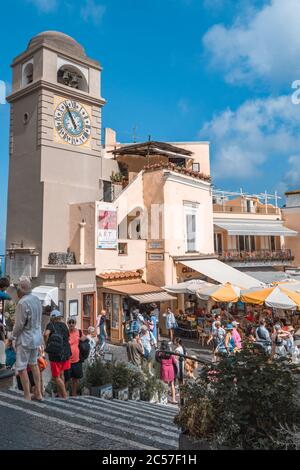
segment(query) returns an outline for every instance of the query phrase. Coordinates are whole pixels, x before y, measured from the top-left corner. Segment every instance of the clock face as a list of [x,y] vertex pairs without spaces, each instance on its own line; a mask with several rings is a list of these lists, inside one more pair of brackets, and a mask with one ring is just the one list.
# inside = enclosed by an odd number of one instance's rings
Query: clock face
[[55,108],[54,117],[55,127],[61,139],[62,139],[67,143],[73,145],[81,145],[86,143],[90,137],[91,133],[91,123],[89,115],[85,108],[81,104],[76,101],[70,100],[64,100]]

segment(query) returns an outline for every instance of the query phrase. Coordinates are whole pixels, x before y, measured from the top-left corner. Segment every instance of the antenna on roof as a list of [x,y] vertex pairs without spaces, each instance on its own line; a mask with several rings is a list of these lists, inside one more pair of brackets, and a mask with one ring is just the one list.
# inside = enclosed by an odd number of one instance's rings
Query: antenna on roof
[[137,136],[136,134],[137,126],[134,126],[133,129],[133,143],[136,143],[137,141]]
[[150,149],[151,135],[148,135],[148,139],[147,154],[147,165],[149,165],[149,158],[150,154],[149,151]]

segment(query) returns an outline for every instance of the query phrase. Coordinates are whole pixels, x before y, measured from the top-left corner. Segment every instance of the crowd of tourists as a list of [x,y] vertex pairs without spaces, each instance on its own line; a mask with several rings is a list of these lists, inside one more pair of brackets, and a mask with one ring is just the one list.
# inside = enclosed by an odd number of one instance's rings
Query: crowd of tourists
[[[86,335],[76,326],[76,317],[70,317],[66,323],[60,311],[56,309],[49,309],[49,321],[42,333],[42,306],[40,300],[33,294],[30,281],[25,278],[20,281],[16,290],[18,300],[17,302],[12,331],[7,328],[4,315],[0,319],[0,370],[15,368],[18,388],[24,392],[24,398],[28,400],[34,399],[39,401],[43,400],[44,391],[43,380],[43,373],[48,364],[45,353],[47,353],[53,382],[56,387],[57,395],[62,398],[67,398],[68,394],[77,396],[79,381],[83,376],[83,364],[85,360],[91,361],[97,356],[103,355],[107,337],[105,324],[106,312],[102,310],[97,319],[96,327],[90,326]],[[10,283],[7,278],[0,278],[0,300],[11,300],[11,296],[7,292]]]
[[290,355],[296,363],[300,358],[300,353],[298,348],[295,344],[295,328],[285,320],[275,317],[268,311],[265,318],[251,312],[243,319],[242,324],[234,320],[228,320],[228,312],[223,308],[220,313],[216,313],[213,317],[207,344],[212,345],[213,355],[213,359],[216,360],[221,356],[234,354],[243,348],[243,344],[247,341],[253,344],[258,349],[273,357],[284,357]]
[[[86,336],[77,326],[75,317],[70,317],[66,323],[60,310],[49,308],[49,321],[42,333],[42,306],[40,301],[32,292],[30,281],[25,278],[20,281],[16,290],[17,302],[12,331],[6,326],[4,317],[0,318],[0,369],[14,368],[19,388],[23,391],[26,399],[42,400],[44,391],[43,382],[43,373],[48,364],[59,397],[66,399],[68,395],[77,396],[79,382],[83,375],[83,363],[104,355],[107,340],[106,321],[106,311],[102,310],[97,317],[96,325],[88,328]],[[176,317],[169,307],[163,316],[169,338],[159,343],[159,321],[160,313],[157,304],[151,304],[149,311],[141,311],[137,308],[133,308],[130,313],[130,328],[128,329],[127,356],[130,363],[147,370],[150,375],[154,375],[154,364],[160,364],[160,379],[170,386],[171,403],[176,403],[176,385],[180,385],[185,379],[195,379],[197,372],[197,357],[188,357],[182,339],[176,336]],[[271,356],[280,357],[291,356],[295,362],[299,361],[300,354],[295,342],[295,332],[293,326],[285,321],[275,317],[267,311],[264,318],[254,313],[250,312],[239,322],[234,319],[233,315],[224,308],[212,310],[211,314],[202,316],[204,324],[209,324],[208,344],[212,347],[214,361],[223,356],[235,354],[243,348],[246,341],[251,342],[256,347]],[[0,278],[0,300],[10,300],[12,296],[8,293],[10,286],[9,278]]]
[[[153,367],[155,363],[160,363],[160,379],[169,386],[171,398],[171,403],[176,404],[176,386],[182,383],[184,379],[196,379],[197,362],[195,357],[186,359],[183,358],[187,353],[181,338],[175,338],[174,333],[176,326],[176,321],[174,313],[169,308],[164,315],[165,319],[165,325],[169,335],[169,341],[163,339],[158,348],[158,327],[159,311],[156,304],[151,304],[152,310],[142,313],[136,307],[132,312],[131,327],[128,333],[129,339],[127,346],[128,361],[133,364],[139,367],[148,369],[149,373],[153,375]],[[180,356],[183,356],[181,361]]]

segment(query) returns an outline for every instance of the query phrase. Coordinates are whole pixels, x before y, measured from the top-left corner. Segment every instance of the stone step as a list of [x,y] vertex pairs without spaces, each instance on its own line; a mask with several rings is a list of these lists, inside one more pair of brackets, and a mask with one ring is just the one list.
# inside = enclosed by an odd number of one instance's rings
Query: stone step
[[143,417],[145,413],[150,417],[157,418],[164,418],[169,421],[173,419],[176,414],[178,413],[178,409],[175,411],[167,409],[163,408],[163,405],[157,405],[157,408],[149,408],[144,402],[140,401],[130,401],[108,400],[102,399],[95,397],[82,397],[70,398],[71,400],[76,401],[80,401],[86,403],[92,403],[96,405],[103,406],[109,406],[118,410],[121,405],[124,410],[130,410],[135,413],[139,416]]
[[105,400],[101,405],[102,409],[92,404],[87,404],[79,398],[66,400],[49,398],[45,400],[41,403],[34,401],[29,402],[24,400],[22,395],[16,391],[9,391],[6,393],[0,391],[0,406],[6,406],[39,418],[56,422],[80,431],[96,434],[106,439],[111,439],[115,444],[120,442],[121,448],[134,449],[177,449],[178,445],[179,431],[170,419],[169,423],[151,417],[150,420],[145,411],[145,420],[136,419],[132,415],[132,411],[128,408],[124,410],[122,405],[126,402],[118,401],[117,405],[120,411],[119,417],[115,409],[110,413],[109,408],[103,412],[103,407],[110,404],[110,400]]
[[79,399],[80,400],[55,401],[49,402],[50,405],[54,403],[62,404],[66,403],[66,406],[75,408],[87,413],[97,413],[104,418],[109,419],[110,417],[115,418],[121,423],[128,424],[129,421],[132,425],[139,426],[150,431],[155,431],[158,424],[163,429],[168,430],[177,429],[173,423],[174,418],[159,416],[154,418],[151,416],[151,420],[145,411],[139,414],[129,409],[124,409],[122,404],[116,407],[107,399],[108,403],[102,404],[84,401]]

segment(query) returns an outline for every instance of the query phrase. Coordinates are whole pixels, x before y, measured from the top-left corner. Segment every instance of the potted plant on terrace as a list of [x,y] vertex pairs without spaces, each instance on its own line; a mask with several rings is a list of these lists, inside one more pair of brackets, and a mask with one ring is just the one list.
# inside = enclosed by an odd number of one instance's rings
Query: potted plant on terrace
[[168,390],[168,385],[163,382],[158,378],[156,374],[152,375],[147,371],[145,373],[146,377],[145,384],[141,392],[141,400],[145,401],[149,401],[151,403],[155,403],[159,402],[162,403],[166,403]]
[[185,402],[175,419],[175,423],[181,428],[180,449],[218,449],[225,448],[249,450],[264,449],[281,449],[290,448],[291,444],[287,438],[285,442],[282,432],[282,426],[292,429],[299,423],[300,410],[298,381],[294,372],[296,366],[286,359],[272,359],[261,352],[256,351],[250,344],[245,346],[243,350],[232,357],[225,357],[216,365],[205,367],[197,380],[184,385],[181,392]]
[[128,386],[129,382],[129,372],[128,365],[124,362],[114,362],[112,369],[112,376],[113,392],[114,398],[121,400],[128,400],[129,396]]
[[90,391],[90,395],[110,399],[113,397],[112,378],[112,364],[109,362],[103,362],[100,358],[96,358],[94,361],[88,364],[85,371],[84,384]]
[[137,366],[133,364],[129,363],[128,366],[129,381],[128,382],[129,394],[129,398],[132,400],[140,400],[141,394],[141,390],[143,390],[145,386],[146,376],[141,369]]
[[124,176],[119,172],[112,172],[111,176],[110,178],[112,183],[115,184],[120,184],[122,185],[124,178]]

